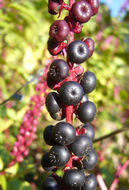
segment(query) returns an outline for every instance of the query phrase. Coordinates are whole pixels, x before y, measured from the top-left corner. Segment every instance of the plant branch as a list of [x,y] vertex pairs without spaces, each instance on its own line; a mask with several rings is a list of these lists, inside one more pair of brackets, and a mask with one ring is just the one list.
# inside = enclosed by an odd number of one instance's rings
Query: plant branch
[[[36,75],[33,76],[32,79],[28,81],[14,92],[9,98],[5,100],[1,103],[0,102],[0,106],[5,104],[9,101],[12,100],[17,99],[16,96],[19,95],[21,94],[19,94],[21,90],[27,86],[29,84],[38,79],[41,74],[40,72],[37,72]],[[22,99],[22,96],[21,97]]]
[[129,130],[129,125],[126,126],[122,128],[124,129],[119,129],[112,132],[108,134],[98,138],[94,140],[94,143],[97,142],[104,140],[108,138],[110,138],[114,136],[127,130]]
[[117,172],[116,170],[115,178],[112,183],[109,190],[115,190],[117,185],[119,182],[119,178],[122,174],[123,171],[126,170],[126,169],[129,165],[129,158],[123,165],[118,167]]

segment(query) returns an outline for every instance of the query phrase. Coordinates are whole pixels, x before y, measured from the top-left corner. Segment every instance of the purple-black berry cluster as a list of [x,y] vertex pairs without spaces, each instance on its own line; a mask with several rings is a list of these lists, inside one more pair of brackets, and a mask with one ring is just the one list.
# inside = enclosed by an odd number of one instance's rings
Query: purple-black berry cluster
[[[58,13],[61,15],[62,9],[67,9],[69,12],[68,16],[63,20],[56,20],[50,27],[48,45],[48,51],[54,56],[60,53],[68,55],[66,61],[62,59],[56,59],[51,63],[47,77],[47,83],[50,88],[57,91],[50,92],[46,98],[46,107],[51,117],[55,120],[60,121],[55,125],[50,125],[45,128],[43,135],[45,141],[48,145],[52,146],[49,151],[44,154],[42,158],[42,165],[43,169],[52,173],[45,181],[42,186],[42,190],[95,190],[97,183],[95,175],[88,172],[96,166],[98,158],[97,154],[93,148],[94,130],[91,124],[96,115],[96,105],[88,99],[88,94],[92,92],[96,87],[97,82],[95,74],[90,71],[83,72],[81,64],[91,57],[94,51],[94,41],[90,38],[84,38],[81,40],[73,40],[73,33],[80,33],[82,29],[82,24],[88,22],[92,16],[98,12],[99,4],[98,0],[80,0],[75,2],[75,0],[69,0],[69,4],[67,4],[62,0],[49,0],[48,7],[49,13],[54,15]],[[72,123],[72,117],[74,113],[83,124],[79,127],[75,128]],[[64,173],[62,177],[57,176],[55,172],[61,166]],[[74,64],[78,64],[75,68]]]

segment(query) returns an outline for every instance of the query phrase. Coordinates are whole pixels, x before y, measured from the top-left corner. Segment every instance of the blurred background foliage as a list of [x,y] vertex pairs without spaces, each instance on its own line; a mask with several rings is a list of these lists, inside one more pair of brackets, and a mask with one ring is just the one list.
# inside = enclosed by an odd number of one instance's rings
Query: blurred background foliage
[[[97,106],[98,111],[97,116],[93,123],[96,131],[96,138],[118,129],[122,128],[129,123],[129,49],[129,22],[128,11],[125,12],[123,16],[112,18],[109,8],[105,4],[101,4],[99,12],[97,16],[92,18],[88,23],[84,25],[82,33],[76,36],[76,38],[81,39],[82,37],[89,36],[95,41],[95,51],[93,55],[83,66],[87,69],[95,73],[98,81],[96,90],[89,95],[89,99],[94,101]],[[47,42],[50,24],[58,17],[56,16],[52,16],[48,14],[47,4],[48,0],[4,0],[1,5],[0,12],[0,103],[9,97],[20,87],[33,77],[34,77],[37,71],[44,68],[44,65],[51,57],[47,51]],[[42,136],[43,131],[46,125],[56,123],[50,117],[45,109],[44,109],[38,125],[38,128],[35,141],[30,148],[31,150],[30,155],[24,160],[22,164],[17,164],[13,167],[9,169],[7,175],[0,175],[0,189],[5,190],[22,190],[41,189],[42,180],[45,179],[48,174],[41,169],[40,164],[40,160],[43,152],[50,148],[44,143]],[[5,168],[11,159],[9,153],[15,141],[25,112],[28,108],[30,97],[35,94],[34,89],[36,82],[32,82],[23,89],[21,93],[25,96],[22,101],[10,101],[4,105],[0,105],[0,171],[8,170]],[[129,133],[122,133],[107,140],[94,144],[95,149],[100,153],[101,151],[101,158],[98,165],[108,187],[109,187],[113,180],[115,169],[119,163],[124,163],[129,154]],[[121,177],[118,189],[127,190],[129,189],[129,169],[126,170]],[[65,10],[61,17],[63,19],[67,12]],[[7,130],[9,134],[8,141],[6,138]],[[79,121],[75,123],[79,126]],[[61,170],[57,172],[61,175]]]

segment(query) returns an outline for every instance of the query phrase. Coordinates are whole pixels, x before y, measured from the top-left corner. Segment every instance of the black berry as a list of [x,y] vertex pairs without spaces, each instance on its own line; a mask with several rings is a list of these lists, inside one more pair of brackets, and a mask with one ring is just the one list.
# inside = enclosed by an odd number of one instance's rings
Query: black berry
[[85,93],[89,93],[93,91],[95,89],[97,82],[95,74],[92,72],[88,71],[86,72],[85,72],[82,78],[80,83],[82,86],[85,92]]
[[96,107],[94,103],[90,101],[88,101],[83,103],[79,106],[79,107],[77,111],[78,117],[80,121],[84,123],[91,122],[94,118],[96,115]]
[[82,128],[82,129],[86,129],[86,133],[84,135],[88,137],[92,140],[93,140],[95,135],[94,128],[88,123],[86,123]]
[[70,124],[65,122],[60,122],[56,124],[53,129],[53,137],[56,142],[63,145],[68,145],[72,143],[75,139],[76,132],[74,127]]
[[60,88],[60,92],[59,90],[60,97],[64,105],[74,105],[78,104],[81,100],[84,94],[84,92],[82,86],[78,83],[74,81],[67,81],[69,82],[65,82]]
[[74,20],[81,22],[79,23],[83,23],[88,22],[88,21],[91,17],[93,13],[92,12],[91,5],[84,0],[80,0],[80,1],[74,3],[72,8],[71,10],[73,19],[76,19]]
[[97,185],[97,181],[95,175],[91,174],[90,175],[86,177],[86,181],[85,186],[81,189],[84,190],[95,190]]
[[63,166],[69,161],[70,157],[70,153],[67,147],[60,145],[56,145],[52,147],[49,152],[49,157],[50,163],[54,166],[59,166],[59,167]]
[[60,59],[55,59],[57,60],[54,60],[50,66],[49,70],[49,74],[51,78],[52,79],[58,82],[64,79],[68,76],[69,71],[69,67],[68,65],[64,60]]
[[92,149],[92,140],[89,138],[85,136],[77,136],[75,140],[75,142],[74,142],[70,145],[70,149],[75,155],[80,156],[84,156],[87,152],[88,151]]
[[42,190],[61,190],[60,186],[54,177],[50,176],[44,181],[44,182],[42,186]]
[[55,56],[59,54],[62,50],[62,48],[59,43],[56,42],[55,39],[50,38],[48,39],[47,48],[48,50],[51,55]]
[[53,164],[51,164],[49,159],[48,156],[48,152],[46,152],[42,157],[41,163],[44,170],[48,171],[52,171],[54,168],[55,167],[51,165]]
[[98,160],[98,156],[96,152],[94,151],[96,150],[92,150],[88,151],[83,159],[82,163],[83,161],[83,168],[87,170],[92,170],[95,166]]
[[76,190],[81,189],[81,187],[83,187],[85,183],[85,176],[83,171],[81,170],[71,169],[73,170],[69,170],[65,172],[63,177],[63,181],[66,187],[67,187],[71,189]]
[[45,101],[48,112],[55,113],[55,112],[59,112],[62,107],[62,105],[60,99],[59,94],[56,93],[56,92],[52,92],[48,94],[46,98],[46,103]]
[[46,144],[50,145],[54,145],[55,143],[52,136],[52,130],[54,126],[52,125],[50,125],[46,127],[43,134],[44,139],[46,143]]
[[69,59],[69,61],[75,63],[80,64],[87,60],[87,59],[89,56],[89,50],[87,46],[83,41],[79,40],[76,40],[71,43],[70,44],[67,49],[67,55]]

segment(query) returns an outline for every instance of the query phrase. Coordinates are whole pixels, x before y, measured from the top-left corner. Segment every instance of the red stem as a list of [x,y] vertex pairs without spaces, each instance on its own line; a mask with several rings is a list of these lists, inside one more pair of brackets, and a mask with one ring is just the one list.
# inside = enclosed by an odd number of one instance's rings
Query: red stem
[[73,106],[66,106],[66,122],[72,124],[73,118]]
[[109,190],[115,190],[117,185],[119,182],[119,178],[122,174],[122,173],[129,165],[129,158],[124,164],[123,166],[119,167],[118,168],[116,172],[116,176],[114,180],[111,185]]

